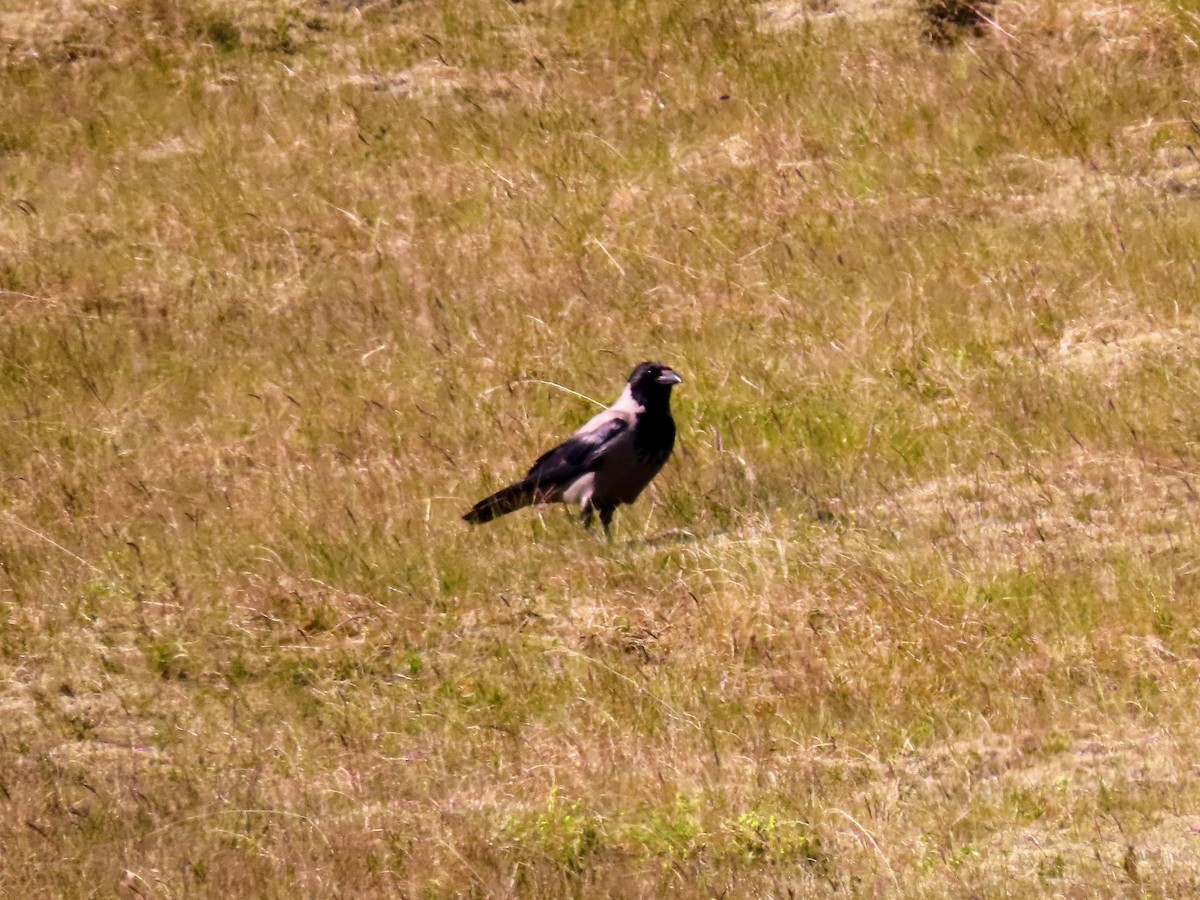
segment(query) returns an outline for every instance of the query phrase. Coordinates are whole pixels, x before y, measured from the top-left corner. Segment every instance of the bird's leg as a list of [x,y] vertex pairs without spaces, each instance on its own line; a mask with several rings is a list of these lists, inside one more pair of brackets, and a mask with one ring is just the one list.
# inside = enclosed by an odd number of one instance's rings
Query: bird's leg
[[610,527],[613,516],[615,510],[615,506],[607,506],[600,509],[600,520],[605,533],[606,539],[611,542],[612,538]]
[[582,513],[582,522],[585,529],[590,533],[593,525],[594,508],[589,502],[583,506]]

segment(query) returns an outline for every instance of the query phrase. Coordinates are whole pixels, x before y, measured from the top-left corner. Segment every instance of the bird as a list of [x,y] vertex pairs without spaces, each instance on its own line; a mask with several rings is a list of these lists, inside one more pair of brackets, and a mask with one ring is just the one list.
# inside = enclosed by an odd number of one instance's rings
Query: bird
[[632,504],[666,463],[674,447],[676,428],[669,408],[672,389],[684,381],[678,373],[662,363],[645,361],[635,366],[617,402],[589,420],[567,440],[540,456],[523,478],[475,504],[462,518],[470,524],[481,524],[529,505],[559,502],[580,505],[584,527],[590,532],[597,512],[606,537],[611,540],[611,522],[617,505]]

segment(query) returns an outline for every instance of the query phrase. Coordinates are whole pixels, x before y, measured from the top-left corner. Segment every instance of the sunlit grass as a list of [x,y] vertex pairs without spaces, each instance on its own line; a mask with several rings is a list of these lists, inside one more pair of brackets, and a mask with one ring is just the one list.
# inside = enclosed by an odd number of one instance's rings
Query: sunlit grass
[[[1196,22],[1192,3],[1000,2],[988,33],[931,45],[915,3],[159,3],[29,3],[0,14],[4,117],[0,130],[0,778],[4,895],[742,895],[1185,894],[1196,891],[1198,440]],[[675,458],[603,545],[562,509],[529,510],[471,530],[458,517],[594,411],[553,383],[607,403],[642,358],[660,358],[682,372]]]

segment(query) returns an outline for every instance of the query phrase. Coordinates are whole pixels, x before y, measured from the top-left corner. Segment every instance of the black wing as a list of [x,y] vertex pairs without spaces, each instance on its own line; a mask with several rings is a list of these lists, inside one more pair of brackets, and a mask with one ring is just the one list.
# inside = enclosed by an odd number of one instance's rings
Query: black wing
[[554,483],[568,480],[589,470],[618,437],[630,428],[630,422],[620,418],[612,418],[585,432],[577,434],[537,459],[526,476],[525,482]]

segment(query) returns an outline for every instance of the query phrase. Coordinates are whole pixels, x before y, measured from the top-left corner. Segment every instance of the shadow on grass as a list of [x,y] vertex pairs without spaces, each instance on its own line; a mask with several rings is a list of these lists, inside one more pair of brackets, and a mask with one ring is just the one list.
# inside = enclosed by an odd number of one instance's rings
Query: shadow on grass
[[673,530],[647,538],[629,541],[627,546],[632,549],[654,548],[663,546],[688,544],[706,541],[721,537],[728,533],[726,529],[717,529],[705,534],[698,534],[684,530]]

